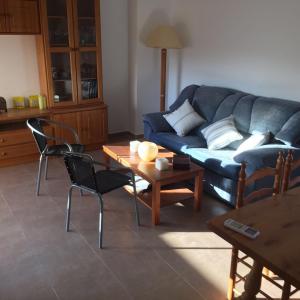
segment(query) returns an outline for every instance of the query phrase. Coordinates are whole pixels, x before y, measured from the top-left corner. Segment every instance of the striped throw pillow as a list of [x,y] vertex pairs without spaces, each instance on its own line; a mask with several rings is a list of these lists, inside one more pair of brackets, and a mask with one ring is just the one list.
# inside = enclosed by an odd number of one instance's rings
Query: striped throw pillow
[[208,147],[209,150],[214,150],[221,149],[225,147],[231,143],[235,141],[243,139],[243,137],[237,130],[234,123],[234,119],[232,115],[228,117],[218,121],[210,125],[202,130],[201,131],[206,140]]
[[190,131],[197,126],[198,126],[206,121],[196,112],[195,111],[187,99],[178,109],[177,109],[171,113],[163,115],[163,116],[176,132],[178,136],[184,136]]

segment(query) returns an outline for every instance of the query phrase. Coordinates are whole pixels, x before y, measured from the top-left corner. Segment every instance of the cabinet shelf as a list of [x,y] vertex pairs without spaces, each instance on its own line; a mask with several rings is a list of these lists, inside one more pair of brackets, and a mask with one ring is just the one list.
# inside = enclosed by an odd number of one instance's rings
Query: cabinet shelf
[[89,77],[91,78],[87,77],[81,78],[82,81],[86,81],[97,80],[97,78],[95,77]]
[[58,82],[71,81],[70,77],[69,79],[53,79],[53,81]]
[[87,17],[81,16],[77,18],[80,20],[95,20],[95,17]]
[[66,52],[70,52],[71,50],[68,44],[56,43],[51,43],[51,46],[50,51],[57,52],[54,50],[57,50],[57,48],[65,48]]
[[62,16],[56,15],[58,16],[51,15],[46,16],[50,19],[67,19],[67,16]]

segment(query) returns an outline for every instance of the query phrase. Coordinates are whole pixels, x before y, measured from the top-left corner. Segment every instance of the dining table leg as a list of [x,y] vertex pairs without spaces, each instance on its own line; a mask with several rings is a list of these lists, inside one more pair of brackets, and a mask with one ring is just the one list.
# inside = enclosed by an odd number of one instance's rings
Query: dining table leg
[[249,273],[246,277],[245,285],[244,287],[244,291],[241,296],[240,296],[235,299],[240,300],[251,300],[256,299],[256,295],[257,295],[260,289],[261,284],[262,276],[263,265],[255,261],[254,262],[253,267]]

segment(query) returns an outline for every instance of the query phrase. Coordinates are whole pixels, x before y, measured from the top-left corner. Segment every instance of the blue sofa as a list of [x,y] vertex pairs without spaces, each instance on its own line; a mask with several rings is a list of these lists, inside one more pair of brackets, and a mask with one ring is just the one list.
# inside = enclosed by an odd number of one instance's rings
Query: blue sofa
[[[144,128],[144,137],[177,153],[184,153],[190,155],[193,161],[205,168],[204,183],[204,190],[210,194],[234,206],[235,202],[238,177],[241,161],[248,162],[247,171],[248,176],[255,170],[267,166],[275,166],[277,156],[279,151],[286,153],[288,149],[293,148],[298,156],[300,144],[300,102],[264,97],[260,97],[229,88],[191,85],[183,90],[177,99],[170,107],[168,112],[173,111],[179,107],[187,98],[197,113],[206,119],[205,123],[194,129],[187,135],[183,137],[178,136],[162,115],[167,112],[150,113],[143,116]],[[201,132],[203,128],[232,114],[234,116],[236,127],[243,136],[243,140],[233,143],[221,150],[208,150],[206,142]],[[255,131],[263,132],[270,131],[272,138],[269,144],[237,154],[235,151],[240,144]],[[251,189],[258,187],[258,185],[267,183],[257,182]],[[272,184],[271,179],[268,184]]]

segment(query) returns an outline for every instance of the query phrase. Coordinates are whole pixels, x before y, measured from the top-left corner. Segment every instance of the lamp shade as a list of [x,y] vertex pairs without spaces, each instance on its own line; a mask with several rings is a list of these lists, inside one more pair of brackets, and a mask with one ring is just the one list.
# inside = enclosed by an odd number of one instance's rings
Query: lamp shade
[[183,46],[176,32],[173,27],[169,26],[159,26],[151,32],[148,36],[146,40],[146,45],[149,47],[153,48],[172,49],[179,49],[183,47]]

